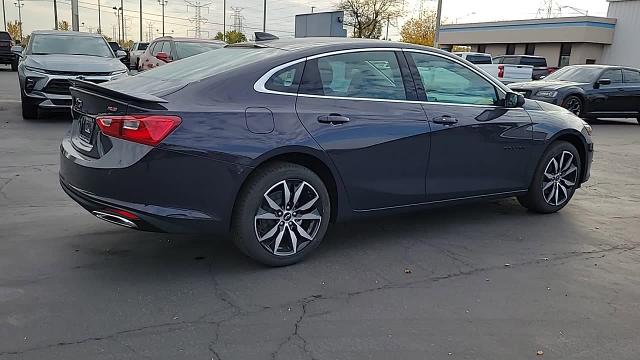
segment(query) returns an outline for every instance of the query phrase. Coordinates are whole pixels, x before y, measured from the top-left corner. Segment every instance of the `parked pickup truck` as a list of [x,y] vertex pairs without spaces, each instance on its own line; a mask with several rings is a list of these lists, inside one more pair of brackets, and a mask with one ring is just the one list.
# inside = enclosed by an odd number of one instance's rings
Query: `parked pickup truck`
[[546,58],[540,56],[526,55],[504,55],[493,58],[493,63],[498,64],[525,65],[533,66],[533,80],[538,80],[542,79],[556,71],[559,68],[555,67],[548,67],[547,64]]
[[533,66],[523,65],[494,64],[490,54],[469,52],[455,52],[455,54],[474,64],[500,81],[505,84],[510,84],[510,83],[531,81],[533,74]]

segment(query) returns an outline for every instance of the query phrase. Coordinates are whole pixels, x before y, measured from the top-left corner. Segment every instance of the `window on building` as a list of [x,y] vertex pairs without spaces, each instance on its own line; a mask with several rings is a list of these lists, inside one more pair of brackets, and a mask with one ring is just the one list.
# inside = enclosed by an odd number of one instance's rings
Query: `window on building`
[[562,43],[561,45],[559,61],[558,66],[562,67],[566,66],[570,64],[570,60],[572,44],[570,43]]
[[596,59],[586,59],[585,65],[586,64],[596,64]]
[[535,53],[535,44],[526,44],[525,51],[525,55],[534,55]]
[[507,44],[506,53],[506,55],[513,55],[515,54],[516,44]]
[[477,52],[482,53],[486,53],[486,45],[484,44],[480,44],[482,45],[478,45],[478,48]]

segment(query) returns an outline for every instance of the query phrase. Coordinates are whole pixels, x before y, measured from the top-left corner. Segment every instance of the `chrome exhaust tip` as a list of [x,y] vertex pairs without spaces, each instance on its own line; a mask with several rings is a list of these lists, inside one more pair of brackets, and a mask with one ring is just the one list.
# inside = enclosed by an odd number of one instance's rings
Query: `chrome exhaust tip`
[[128,219],[123,217],[116,214],[108,213],[100,211],[92,211],[93,215],[102,220],[115,224],[130,228],[136,229],[139,227],[135,223]]

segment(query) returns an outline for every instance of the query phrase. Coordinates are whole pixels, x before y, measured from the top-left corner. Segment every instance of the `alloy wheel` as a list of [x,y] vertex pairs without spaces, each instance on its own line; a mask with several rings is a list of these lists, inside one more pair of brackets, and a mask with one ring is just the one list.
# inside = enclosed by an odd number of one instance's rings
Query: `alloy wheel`
[[322,202],[315,188],[307,182],[299,179],[286,179],[275,184],[265,192],[254,217],[254,227],[257,238],[261,245],[268,251],[278,256],[288,256],[296,254],[313,241],[320,227],[322,221]]
[[568,151],[563,151],[551,159],[544,170],[542,185],[542,191],[544,200],[550,205],[557,206],[561,205],[569,199],[570,195],[578,180],[578,172],[577,161],[574,155]]
[[571,97],[565,104],[565,108],[570,111],[577,116],[580,116],[581,112],[581,109],[582,105],[579,99],[575,97]]

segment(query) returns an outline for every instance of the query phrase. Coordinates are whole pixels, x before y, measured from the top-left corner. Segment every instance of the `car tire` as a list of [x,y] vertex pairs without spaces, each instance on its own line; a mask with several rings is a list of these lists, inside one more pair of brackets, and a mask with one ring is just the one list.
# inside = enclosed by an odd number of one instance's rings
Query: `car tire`
[[[240,191],[232,220],[232,234],[235,245],[250,258],[269,266],[284,266],[297,263],[319,246],[327,230],[331,214],[330,198],[326,186],[318,175],[306,167],[292,163],[276,162],[259,169],[250,177]],[[285,199],[290,200],[286,204]]]
[[640,117],[637,117],[636,119],[639,125],[640,125]]
[[37,119],[38,117],[38,104],[23,95],[21,95],[21,97],[22,117],[25,119]]
[[580,154],[575,146],[568,142],[564,141],[556,141],[545,151],[535,171],[534,176],[527,194],[519,197],[518,200],[521,205],[532,211],[540,213],[551,213],[556,212],[563,208],[571,199],[575,192],[576,188],[580,184],[581,164]]
[[11,71],[14,72],[18,70],[18,61],[17,56],[11,63]]
[[582,100],[579,96],[575,95],[570,95],[564,99],[562,103],[562,107],[570,111],[579,117],[583,115],[584,111],[584,104]]

